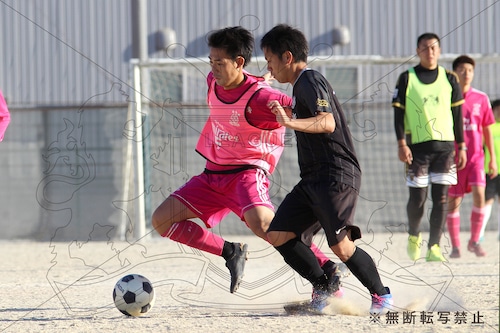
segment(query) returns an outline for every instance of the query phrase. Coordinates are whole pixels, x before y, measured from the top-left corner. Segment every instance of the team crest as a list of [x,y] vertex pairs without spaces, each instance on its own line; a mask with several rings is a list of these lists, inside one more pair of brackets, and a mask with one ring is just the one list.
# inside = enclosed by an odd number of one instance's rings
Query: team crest
[[329,107],[329,102],[327,100],[318,98],[316,102],[317,106],[320,107]]
[[440,105],[439,96],[431,95],[423,98],[423,103],[424,105],[428,104],[433,105]]
[[475,116],[479,116],[481,113],[481,104],[479,103],[474,103],[473,106],[472,114]]
[[233,126],[235,126],[239,127],[239,115],[237,111],[236,110],[232,110],[232,113],[230,117],[229,123]]

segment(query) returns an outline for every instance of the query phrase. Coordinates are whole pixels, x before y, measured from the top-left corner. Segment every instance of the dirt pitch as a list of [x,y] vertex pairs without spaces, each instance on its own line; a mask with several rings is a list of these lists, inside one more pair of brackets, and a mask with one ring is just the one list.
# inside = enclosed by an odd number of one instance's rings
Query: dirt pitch
[[[427,263],[424,258],[413,262],[406,257],[406,233],[366,233],[357,244],[371,254],[377,264],[384,283],[390,287],[394,296],[395,308],[388,315],[374,316],[369,314],[370,299],[368,293],[352,275],[343,280],[345,295],[342,300],[333,302],[328,309],[329,315],[286,315],[282,308],[285,303],[305,299],[310,296],[310,286],[287,267],[280,256],[264,242],[253,236],[227,236],[229,241],[243,241],[249,244],[250,254],[243,283],[237,293],[230,295],[227,270],[221,258],[200,253],[165,239],[151,238],[138,243],[128,242],[90,242],[47,243],[24,241],[1,241],[0,248],[2,263],[0,322],[0,332],[176,332],[189,333],[204,332],[369,332],[374,333],[403,332],[499,332],[499,246],[498,235],[495,231],[487,233],[484,245],[488,255],[480,259],[462,247],[462,258],[442,263]],[[125,317],[114,307],[111,296],[114,284],[122,276],[129,273],[139,273],[149,278],[155,286],[156,302],[150,312],[138,318]],[[324,237],[320,236],[315,240],[327,252]],[[441,246],[448,252],[448,239],[444,236]],[[462,243],[466,243],[469,233],[462,233]]]

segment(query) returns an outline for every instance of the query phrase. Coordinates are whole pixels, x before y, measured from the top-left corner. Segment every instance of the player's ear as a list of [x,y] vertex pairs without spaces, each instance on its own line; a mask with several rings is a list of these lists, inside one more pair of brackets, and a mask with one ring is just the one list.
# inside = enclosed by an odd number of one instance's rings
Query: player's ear
[[293,54],[289,51],[285,51],[282,56],[283,61],[287,64],[291,64],[293,61]]
[[237,66],[236,68],[241,70],[241,68],[242,70],[245,64],[245,60],[242,56],[238,56],[235,61]]

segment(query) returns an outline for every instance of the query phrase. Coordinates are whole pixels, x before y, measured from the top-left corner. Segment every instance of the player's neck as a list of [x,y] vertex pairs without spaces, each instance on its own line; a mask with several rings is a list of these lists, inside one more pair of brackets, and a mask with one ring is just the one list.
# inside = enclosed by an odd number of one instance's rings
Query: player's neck
[[234,89],[240,87],[245,81],[245,75],[242,73],[236,77],[231,83],[225,86],[223,86],[223,89],[226,90]]
[[467,85],[461,85],[461,90],[463,94],[467,93],[471,88],[471,85],[469,84]]
[[307,68],[307,63],[303,62],[301,62],[292,65],[292,75],[290,75],[290,77],[288,81],[290,83],[293,85],[296,81],[302,72],[303,70]]
[[424,69],[428,70],[429,71],[436,70],[438,68],[438,64],[436,63],[424,63],[420,62],[420,66]]

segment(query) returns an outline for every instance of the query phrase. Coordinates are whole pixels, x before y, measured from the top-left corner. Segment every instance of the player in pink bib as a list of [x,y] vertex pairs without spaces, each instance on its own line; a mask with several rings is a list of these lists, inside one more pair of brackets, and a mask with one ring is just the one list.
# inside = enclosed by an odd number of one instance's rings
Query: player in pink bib
[[457,172],[458,184],[451,186],[449,190],[448,203],[447,226],[453,248],[449,258],[460,258],[460,205],[465,194],[472,192],[473,198],[473,205],[470,220],[471,236],[468,243],[468,250],[481,257],[486,254],[479,243],[480,232],[484,222],[485,212],[485,193],[486,181],[484,169],[484,159],[483,142],[492,157],[489,164],[490,175],[497,175],[497,169],[492,134],[490,127],[495,121],[488,97],[485,93],[471,87],[471,83],[473,79],[475,63],[473,59],[464,55],[455,59],[453,63],[453,69],[458,75],[465,102],[462,107],[464,128],[464,137],[467,149],[467,166]]
[[3,96],[1,90],[0,92],[0,141],[3,141],[4,135],[7,128],[10,122],[10,114],[5,100]]
[[[269,195],[269,183],[268,175],[273,172],[283,151],[285,130],[276,120],[275,116],[266,105],[273,100],[278,100],[285,105],[291,105],[292,101],[290,97],[280,91],[272,89],[264,78],[251,75],[243,69],[249,62],[253,51],[254,39],[250,32],[240,27],[232,27],[219,30],[210,35],[208,40],[211,71],[207,78],[208,89],[207,101],[210,111],[209,117],[203,129],[195,150],[207,160],[204,172],[191,178],[187,183],[169,196],[154,212],[152,218],[152,225],[160,235],[197,249],[223,257],[231,276],[230,292],[234,293],[241,283],[247,255],[247,245],[242,243],[232,243],[202,227],[189,219],[200,218],[208,229],[220,223],[223,218],[232,211],[258,236],[267,241],[266,232],[274,216],[274,208]],[[336,265],[313,244],[311,248],[325,273],[336,274]]]

